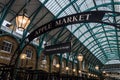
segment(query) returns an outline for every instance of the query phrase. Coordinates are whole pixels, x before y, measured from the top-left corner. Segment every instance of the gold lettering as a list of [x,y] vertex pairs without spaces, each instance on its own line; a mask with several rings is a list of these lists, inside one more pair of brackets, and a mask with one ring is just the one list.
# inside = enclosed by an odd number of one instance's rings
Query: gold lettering
[[53,24],[48,24],[48,25],[47,29],[51,29],[52,25]]
[[91,14],[86,14],[87,18],[86,16],[86,20],[89,20],[89,18]]
[[64,17],[62,24],[67,23],[67,21]]
[[67,19],[67,23],[72,22],[72,17],[68,17]]
[[77,17],[79,16],[73,16],[73,22],[76,21],[78,21]]
[[85,20],[85,15],[80,15],[79,17],[79,21]]
[[61,19],[57,21],[55,21],[55,26],[57,26],[61,25]]
[[35,31],[35,35],[38,35],[38,31]]
[[91,14],[83,14],[85,15],[80,15],[79,17],[79,21],[88,20],[89,20],[89,18]]

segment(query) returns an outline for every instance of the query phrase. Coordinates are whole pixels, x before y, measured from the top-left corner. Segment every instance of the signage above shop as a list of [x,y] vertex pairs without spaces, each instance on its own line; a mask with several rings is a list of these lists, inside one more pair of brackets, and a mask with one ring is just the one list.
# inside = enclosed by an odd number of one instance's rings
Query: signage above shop
[[65,42],[67,43],[62,43],[54,45],[49,46],[45,46],[44,54],[49,54],[47,55],[52,54],[61,53],[70,52],[71,50],[71,43],[69,42]]

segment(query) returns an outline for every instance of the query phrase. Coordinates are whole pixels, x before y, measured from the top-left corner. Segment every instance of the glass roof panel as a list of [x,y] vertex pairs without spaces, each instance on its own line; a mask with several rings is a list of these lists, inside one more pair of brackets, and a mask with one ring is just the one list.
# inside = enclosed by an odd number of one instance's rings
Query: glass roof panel
[[[70,24],[70,26],[67,26],[67,29],[73,33],[76,37],[77,38],[79,38],[80,42],[82,42],[86,48],[88,48],[92,53],[93,54],[99,58],[97,59],[101,59],[99,60],[104,63],[108,61],[105,60],[114,59],[118,59],[118,57],[115,57],[120,53],[118,53],[120,49],[117,48],[120,48],[119,43],[120,45],[120,31],[119,29],[115,29],[115,27],[109,25],[94,23],[83,23],[83,25],[81,24],[76,24],[72,25],[72,29]],[[113,0],[94,0],[94,3],[93,0],[61,0],[48,0],[47,4],[45,5],[57,18],[65,16],[71,14],[82,12],[89,10],[93,11],[94,10],[98,10],[113,11],[113,5],[109,5],[114,2],[111,1]],[[105,22],[111,23],[115,21],[114,19],[116,19],[116,21],[120,23],[120,17],[116,17],[116,18],[108,16],[106,13],[102,20]],[[120,8],[119,10],[120,5],[114,5],[115,9],[115,11],[120,12]],[[45,0],[41,0],[42,3]],[[74,3],[70,3],[74,1]],[[108,15],[112,15],[114,14],[110,14]],[[62,13],[59,15],[57,14]],[[70,4],[70,6],[67,5]],[[116,1],[118,0],[114,0]],[[80,26],[81,25],[83,26]],[[115,32],[116,31],[118,32]],[[107,53],[108,52],[110,53]]]
[[111,60],[106,63],[107,64],[120,64],[120,60]]

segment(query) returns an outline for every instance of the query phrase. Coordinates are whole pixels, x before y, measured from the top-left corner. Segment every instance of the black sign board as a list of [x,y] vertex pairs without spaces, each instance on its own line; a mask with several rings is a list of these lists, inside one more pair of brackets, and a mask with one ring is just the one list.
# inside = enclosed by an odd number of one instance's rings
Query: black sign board
[[71,24],[80,23],[95,22],[101,22],[103,17],[105,13],[104,11],[89,11],[91,12],[87,12],[79,13],[67,16],[54,20],[38,28],[29,34],[27,38],[28,38],[29,42],[33,40],[35,38],[41,35],[42,34],[57,28],[63,26],[65,26]]
[[44,54],[48,54],[48,55],[52,54],[61,53],[70,52],[71,50],[71,43],[69,42],[65,42],[67,43],[62,43],[54,45],[49,46],[45,46]]

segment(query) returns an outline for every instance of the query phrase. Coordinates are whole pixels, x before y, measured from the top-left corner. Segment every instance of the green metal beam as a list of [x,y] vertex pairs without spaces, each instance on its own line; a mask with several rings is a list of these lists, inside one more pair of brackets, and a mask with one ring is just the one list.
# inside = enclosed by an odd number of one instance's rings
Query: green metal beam
[[[96,46],[98,45],[96,44],[92,46],[91,47],[90,49],[89,47],[90,50]],[[91,41],[93,42],[89,42],[91,43],[87,45],[87,47],[92,43],[95,41]],[[104,42],[107,42],[105,41],[100,42],[103,43],[100,45],[104,46],[102,45]],[[108,40],[111,41],[117,41],[115,40]],[[109,43],[112,44],[114,43]],[[111,35],[111,37],[112,37],[112,36]],[[96,49],[97,49],[97,48],[96,47]]]
[[70,6],[72,6],[70,5],[74,3],[78,0],[72,0],[74,1],[70,1],[72,2],[68,4],[55,16],[57,17],[66,9]]
[[0,27],[1,29],[2,24],[5,19],[5,18],[7,15],[9,10],[15,1],[16,0],[10,0],[3,9],[2,14],[1,12],[0,23]]
[[46,34],[44,34],[40,36],[39,41],[39,46],[37,48],[36,58],[36,62],[35,69],[38,69],[38,66],[39,58],[43,50],[42,47],[44,39]]
[[[83,23],[80,27],[76,28],[77,29],[73,31],[73,33],[77,31],[78,29],[84,25]],[[101,7],[105,5],[100,5]],[[94,8],[96,8],[95,6]],[[104,25],[104,24],[103,23],[103,25]],[[96,26],[96,28],[97,28],[97,27]],[[80,37],[79,36],[79,38],[80,38]]]
[[[90,29],[90,34],[91,34],[94,40],[97,44],[102,52],[103,52],[106,59],[107,61],[107,56],[105,54],[104,50],[101,45],[101,44],[98,40],[96,36],[94,36],[95,33],[91,30]],[[89,31],[90,27],[91,26],[89,26],[85,28],[87,28]]]
[[[22,35],[22,38],[20,43],[19,45],[14,53],[12,57],[12,59],[16,56],[19,57],[22,51],[26,45],[26,44],[24,44],[26,37],[27,33],[32,24],[33,21],[41,9],[44,5],[41,5],[38,7],[38,9],[37,9],[39,11],[35,12],[35,14],[33,15],[33,18],[31,20],[30,24],[28,26],[27,29],[23,31],[23,35]],[[16,64],[16,66],[18,65],[19,58],[16,58],[16,62],[14,62],[14,60],[11,60],[11,62],[10,63],[15,63]],[[44,3],[46,3],[48,0],[46,0]],[[20,49],[19,49],[20,46]],[[16,52],[18,52],[16,53]],[[17,50],[18,50],[18,51]]]
[[[72,6],[75,8],[74,5]],[[78,12],[77,10],[76,12]],[[75,9],[75,10],[76,10],[77,9]],[[86,25],[85,24],[85,26],[86,26]],[[77,53],[78,55],[78,52]]]
[[42,18],[43,20],[46,16],[47,14],[48,16],[49,11],[48,11],[44,14],[43,15],[40,19],[39,17],[39,19],[34,25],[33,24],[31,28],[35,26],[41,21],[42,21]]
[[[27,2],[21,7],[17,13],[16,13],[12,10],[9,11],[15,16],[9,21],[11,22],[22,10],[26,7],[24,6],[28,6],[26,5],[32,0],[28,0],[28,2]],[[14,13],[16,14],[13,14]]]
[[[93,52],[93,53],[98,54],[98,52],[101,50],[97,50],[98,48],[94,48],[97,49],[94,51]],[[102,45],[105,46],[106,44]],[[105,49],[106,47],[103,48]],[[115,47],[114,49],[116,49]],[[112,46],[111,47],[112,49]]]
[[103,7],[107,7],[109,5],[120,5],[120,2],[116,2],[112,3],[111,2],[109,3],[102,4],[89,8],[86,10],[84,11],[89,11],[93,10],[97,8]]
[[37,15],[45,4],[46,4],[48,0],[45,0],[42,6],[41,4],[37,9],[33,16],[32,17],[31,21],[27,28],[23,33],[23,40],[26,36],[28,31],[31,27],[32,23],[37,16]]
[[[93,36],[89,36],[85,41],[82,42],[84,43],[92,37]],[[100,31],[102,32],[95,33],[94,36],[96,36],[96,35],[104,32],[105,31]],[[108,30],[105,32],[114,32],[116,30]],[[86,45],[87,48],[92,42],[93,42],[95,41],[91,41],[90,44]],[[99,39],[106,37],[105,36],[101,37],[97,38]],[[116,37],[114,36],[108,36],[111,37]],[[120,32],[120,31],[119,30],[119,32]]]

